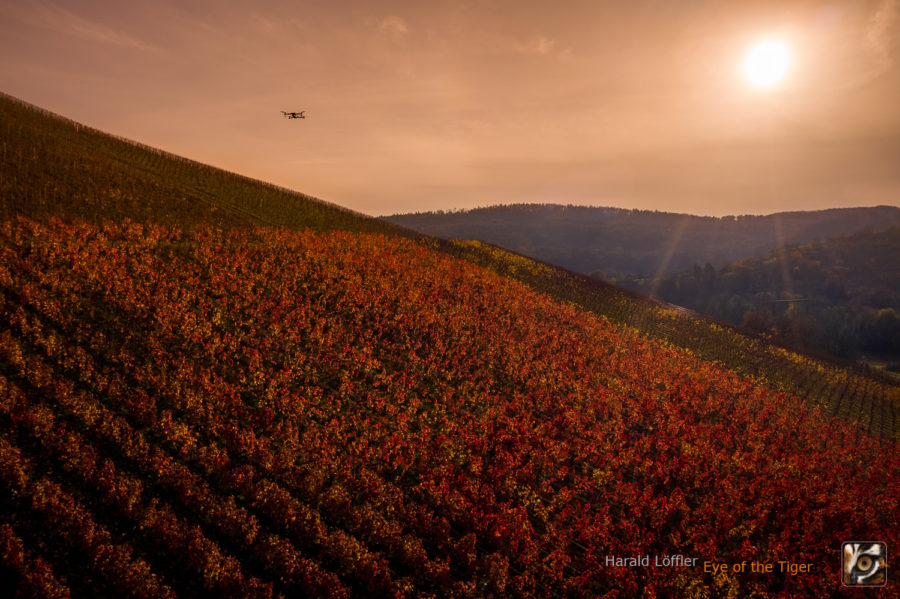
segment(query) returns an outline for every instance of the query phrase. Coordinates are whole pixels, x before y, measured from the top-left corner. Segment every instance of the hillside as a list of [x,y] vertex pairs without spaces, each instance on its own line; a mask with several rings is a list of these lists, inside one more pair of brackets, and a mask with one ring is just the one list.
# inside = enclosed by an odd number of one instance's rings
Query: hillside
[[707,263],[719,267],[730,261],[763,255],[785,244],[803,243],[858,231],[866,227],[883,230],[892,224],[900,224],[900,208],[887,206],[781,213],[769,215],[714,218],[662,212],[548,204],[501,206],[454,212],[395,215],[382,219],[426,234],[446,239],[480,240],[583,274],[595,273],[609,279],[652,276],[662,273],[672,273]]
[[774,339],[793,346],[855,358],[861,355],[881,356],[889,360],[900,360],[900,262],[900,227],[881,232],[866,231],[817,243],[794,246],[761,258],[748,259],[728,264],[720,269],[698,268],[656,279],[640,279],[622,282],[644,292],[654,291],[658,297],[739,325],[751,331],[771,335]]
[[3,133],[0,158],[4,176],[0,180],[0,215],[7,217],[18,215],[41,219],[53,217],[99,224],[106,220],[150,221],[185,228],[208,226],[224,228],[258,225],[379,232],[406,235],[409,231],[303,194],[215,168],[124,139],[115,137],[34,107],[9,96],[0,94],[0,121]]
[[[274,597],[842,596],[835,568],[843,540],[876,539],[896,547],[900,515],[897,386],[876,376],[799,355],[622,289],[484,244],[434,240],[327,204],[91,131],[8,100],[0,130],[18,131],[3,151],[0,247],[0,586],[20,596]],[[677,556],[695,561],[666,567],[618,567],[609,558]],[[772,563],[773,573],[733,572],[734,563]],[[54,144],[52,126],[73,128]]]
[[3,143],[1,179],[0,214],[101,224],[112,220],[157,223],[188,230],[200,227],[247,228],[255,223],[300,229],[366,231],[405,237],[523,283],[533,289],[692,352],[779,391],[797,394],[841,419],[859,422],[871,433],[895,438],[900,427],[897,411],[900,389],[894,381],[872,377],[868,371],[787,351],[758,336],[740,334],[727,325],[601,281],[555,267],[488,244],[440,240],[288,190],[208,166],[100,132],[0,94],[0,127],[10,135]]

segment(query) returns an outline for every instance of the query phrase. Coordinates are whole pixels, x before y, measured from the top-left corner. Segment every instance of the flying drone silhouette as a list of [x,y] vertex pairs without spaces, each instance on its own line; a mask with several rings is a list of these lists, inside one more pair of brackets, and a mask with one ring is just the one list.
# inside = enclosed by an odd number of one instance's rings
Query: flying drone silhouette
[[284,116],[289,119],[302,119],[306,118],[304,114],[305,111],[295,112],[291,112],[281,111]]

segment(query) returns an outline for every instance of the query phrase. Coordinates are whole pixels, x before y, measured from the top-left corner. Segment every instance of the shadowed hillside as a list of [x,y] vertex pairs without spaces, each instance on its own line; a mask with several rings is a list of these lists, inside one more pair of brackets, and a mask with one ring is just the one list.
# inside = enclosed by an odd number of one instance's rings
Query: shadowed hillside
[[789,247],[784,251],[728,264],[720,269],[699,267],[657,279],[637,279],[622,282],[641,291],[651,291],[664,300],[686,306],[743,327],[749,331],[767,334],[777,341],[796,347],[822,351],[850,358],[871,355],[897,360],[900,354],[900,227],[881,232],[866,231],[817,243]]

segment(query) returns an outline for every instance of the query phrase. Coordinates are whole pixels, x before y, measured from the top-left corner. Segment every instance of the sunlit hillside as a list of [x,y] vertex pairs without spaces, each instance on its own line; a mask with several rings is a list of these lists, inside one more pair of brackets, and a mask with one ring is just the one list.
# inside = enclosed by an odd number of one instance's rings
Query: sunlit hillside
[[[684,351],[670,348],[460,260],[397,238],[357,233],[296,233],[258,229],[248,233],[182,232],[167,226],[42,224],[20,220],[3,227],[2,417],[0,475],[4,481],[2,538],[9,572],[29,585],[87,595],[349,596],[537,596],[601,594],[614,588],[632,596],[649,587],[668,595],[782,590],[822,597],[833,585],[828,576],[841,540],[856,534],[896,542],[899,463],[891,442],[871,438],[792,397],[770,391]],[[700,568],[609,568],[606,555],[677,554],[717,563],[787,560],[813,564],[815,575],[713,576]]]

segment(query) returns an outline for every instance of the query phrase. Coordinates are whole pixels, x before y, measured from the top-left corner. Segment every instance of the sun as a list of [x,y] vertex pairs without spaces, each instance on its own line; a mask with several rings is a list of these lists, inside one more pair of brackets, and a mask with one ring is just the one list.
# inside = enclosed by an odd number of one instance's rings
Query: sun
[[760,89],[770,89],[775,87],[785,79],[791,64],[791,55],[788,47],[783,41],[775,39],[767,39],[758,42],[749,48],[743,63],[743,72],[749,84]]

